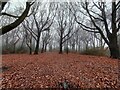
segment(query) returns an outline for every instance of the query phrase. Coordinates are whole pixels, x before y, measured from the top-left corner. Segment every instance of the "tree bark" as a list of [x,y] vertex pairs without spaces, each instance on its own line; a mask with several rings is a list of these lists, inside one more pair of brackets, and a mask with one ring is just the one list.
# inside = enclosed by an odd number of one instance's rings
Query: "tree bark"
[[63,53],[62,48],[62,44],[60,44],[60,47],[59,54],[62,54]]
[[119,50],[119,46],[117,42],[117,35],[112,35],[112,39],[111,37],[110,42],[108,46],[109,46],[110,53],[111,57],[110,55],[111,58],[116,58],[116,59],[120,57],[119,54],[120,53]]
[[63,30],[62,30],[60,35],[60,39],[59,48],[59,54],[62,54],[63,53],[62,48],[63,44],[62,46],[63,42]]
[[112,35],[111,33],[110,38],[108,35],[109,39],[109,45],[108,45],[110,50],[111,58],[119,58],[120,57],[119,54],[119,48],[117,38],[117,33],[118,31],[116,25],[116,3],[114,0],[112,3],[112,21],[111,19],[112,27]]
[[62,54],[63,53],[62,48],[62,37],[60,40],[60,47],[59,54]]
[[43,41],[43,47],[42,45],[41,53],[43,53],[44,52],[44,48],[45,46]]
[[[40,37],[38,37],[37,41],[36,41],[36,48],[35,48],[34,54],[38,54],[39,51],[39,41],[40,41]],[[39,35],[40,36],[40,35]]]

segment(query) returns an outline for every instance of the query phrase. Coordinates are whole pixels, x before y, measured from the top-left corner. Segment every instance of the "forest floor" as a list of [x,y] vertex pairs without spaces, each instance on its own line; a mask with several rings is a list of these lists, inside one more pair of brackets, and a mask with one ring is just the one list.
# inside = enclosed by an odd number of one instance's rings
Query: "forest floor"
[[113,59],[106,57],[97,56],[83,55],[71,53],[69,54],[61,54],[63,55],[56,53],[45,53],[37,55],[19,54],[14,54],[2,55],[2,61],[3,73],[0,73],[0,74],[2,78],[0,79],[2,82],[2,88],[64,88],[62,87],[67,88],[117,88],[118,86],[118,73],[119,75],[118,68],[118,61],[117,59]]

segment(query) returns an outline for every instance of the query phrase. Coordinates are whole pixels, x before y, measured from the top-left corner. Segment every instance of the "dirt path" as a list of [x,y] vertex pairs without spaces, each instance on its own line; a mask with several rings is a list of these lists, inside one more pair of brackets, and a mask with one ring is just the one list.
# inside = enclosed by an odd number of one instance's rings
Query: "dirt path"
[[45,54],[33,55],[22,54],[8,55],[3,55],[3,66],[8,67],[3,73],[3,77],[2,86],[4,88],[51,88],[68,87],[72,87],[77,88],[75,87],[82,88],[117,88],[118,80],[118,60],[114,60],[106,57],[100,57],[83,55],[75,54],[65,54],[61,55],[57,53],[43,53]]

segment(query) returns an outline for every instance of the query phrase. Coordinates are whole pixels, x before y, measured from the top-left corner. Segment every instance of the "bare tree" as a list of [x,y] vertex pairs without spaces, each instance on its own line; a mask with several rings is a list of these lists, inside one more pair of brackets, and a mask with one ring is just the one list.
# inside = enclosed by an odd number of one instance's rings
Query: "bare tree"
[[42,33],[42,46],[41,53],[46,52],[47,48],[47,46],[49,43],[51,39],[51,35],[49,30],[44,33]]
[[[107,7],[106,2],[96,2],[98,3],[92,2],[93,5],[91,7],[91,3],[90,5],[89,2],[82,3],[81,5],[83,10],[85,10],[85,12],[84,12],[81,10],[78,11],[82,12],[85,16],[89,17],[89,19],[92,23],[94,27],[90,27],[86,25],[85,24],[80,22],[77,17],[77,14],[74,12],[75,19],[77,23],[81,25],[81,26],[86,29],[83,30],[86,30],[90,32],[99,33],[104,40],[108,46],[110,50],[110,54],[112,58],[119,58],[119,47],[117,41],[117,33],[120,29],[120,21],[118,17],[117,16],[118,9],[120,8],[120,1],[118,1],[118,2],[114,0],[115,1],[111,2],[111,19],[108,19],[107,15],[108,17],[108,15],[106,11]],[[97,24],[96,20],[102,22],[104,26],[104,29],[102,29],[98,23]],[[100,12],[96,12],[94,8],[94,7],[98,9],[97,10]]]
[[[50,28],[54,20],[54,18],[56,14],[56,8],[54,7],[54,3],[49,3],[51,4],[46,3],[42,6],[44,7],[40,7],[41,2],[40,4],[40,2],[36,2],[32,9],[33,9],[34,13],[31,15],[32,19],[32,21],[34,24],[32,28],[29,21],[28,20],[31,18],[28,18],[27,22],[27,23],[28,24],[23,26],[27,28],[25,29],[28,29],[29,32],[32,32],[32,36],[33,36],[36,42],[36,44],[34,54],[38,54],[39,50],[40,41],[42,32],[44,32],[50,30]],[[48,6],[47,8],[45,7]],[[38,12],[39,11],[41,12]]]
[[73,17],[70,16],[69,6],[68,3],[64,3],[59,5],[61,6],[59,7],[57,15],[58,15],[56,19],[58,24],[58,27],[57,32],[59,36],[59,40],[60,38],[59,43],[59,53],[62,54],[63,50],[63,44],[73,36],[74,32],[73,33],[73,28],[75,23]]
[[[21,15],[22,16],[17,17],[19,16],[11,15],[5,12],[1,14],[4,15],[6,15],[12,17],[17,18],[15,21],[7,25],[2,27],[1,29],[0,27],[0,35],[2,35],[12,30],[22,23],[27,16],[29,12],[30,8],[33,4],[35,2],[26,2],[26,7],[24,11]],[[3,2],[1,3],[2,5],[2,10],[3,10],[5,6],[7,3],[8,2]]]
[[[35,14],[33,14],[33,16],[37,30],[37,38],[35,50],[34,54],[38,54],[39,49],[39,45],[41,34],[41,33],[45,31],[50,30],[50,28],[54,20],[54,18],[56,14],[57,13],[53,13],[52,10],[56,9],[55,8],[51,6],[53,5],[54,6],[53,2],[52,4],[51,2],[48,8],[50,9],[48,11],[43,9],[44,10],[41,10],[39,18],[40,19],[39,21],[36,17],[37,13]],[[38,10],[39,10],[39,9],[38,8]]]
[[[14,53],[16,52],[16,46],[21,38],[19,35],[19,32],[20,28],[19,27],[15,29],[10,33],[7,33],[7,34],[3,36],[3,45],[7,46],[5,48],[5,50],[9,52]],[[4,41],[5,38],[5,43]],[[4,50],[4,49],[3,48],[3,50]]]
[[32,42],[33,38],[32,33],[27,31],[26,29],[25,32],[26,33],[25,36],[26,43],[29,49],[29,54],[32,54]]

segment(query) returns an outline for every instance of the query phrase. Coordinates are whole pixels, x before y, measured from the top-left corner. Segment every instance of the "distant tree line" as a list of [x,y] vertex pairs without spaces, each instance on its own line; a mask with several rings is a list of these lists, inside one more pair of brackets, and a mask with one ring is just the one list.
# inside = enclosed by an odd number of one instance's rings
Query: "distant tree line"
[[[80,52],[84,50],[86,50],[90,48],[96,49],[97,48],[105,49],[105,47],[108,47],[110,52],[110,56],[113,58],[119,58],[120,56],[119,44],[120,40],[118,35],[120,31],[120,1],[118,0],[117,0],[110,3],[104,2],[93,2],[95,1],[89,2],[86,1],[82,2],[48,2],[44,3],[35,1],[31,2],[26,2],[26,6],[25,9],[15,8],[14,13],[15,14],[9,14],[7,11],[1,12],[1,17],[0,15],[1,20],[0,24],[2,27],[0,28],[1,34],[3,37],[3,46],[4,46],[3,50],[6,50],[12,47],[14,53],[16,52],[16,48],[19,47],[18,51],[24,47],[28,49],[28,48],[31,55],[33,51],[35,53],[33,54],[38,54],[40,50],[41,53],[48,51],[59,50],[59,53],[62,54],[64,50],[66,53],[73,52]],[[8,2],[1,2],[2,11],[7,3]],[[19,15],[17,15],[16,11],[17,11]]]

